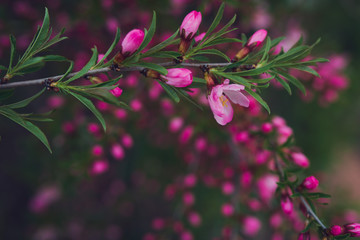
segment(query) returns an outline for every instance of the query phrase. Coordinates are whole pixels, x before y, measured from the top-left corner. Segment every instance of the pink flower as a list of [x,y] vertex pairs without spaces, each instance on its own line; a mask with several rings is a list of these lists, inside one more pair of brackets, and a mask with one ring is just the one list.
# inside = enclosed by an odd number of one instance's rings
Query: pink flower
[[169,126],[169,130],[172,132],[176,132],[182,127],[183,123],[183,119],[179,117],[174,117],[176,118],[171,119]]
[[330,227],[329,231],[332,236],[336,236],[344,234],[344,230],[341,226],[337,225],[333,225],[335,226]]
[[284,213],[288,215],[292,215],[291,214],[293,211],[293,204],[289,196],[285,195],[287,196],[282,197],[281,202],[281,207]]
[[116,144],[112,145],[111,149],[111,153],[113,157],[117,160],[122,160],[124,158],[125,154],[125,153],[121,145],[119,144]]
[[351,237],[360,237],[360,223],[352,223],[344,225],[345,231],[346,233],[350,233],[351,235]]
[[168,69],[168,73],[166,76],[162,75],[161,76],[162,79],[169,85],[171,85],[177,87],[185,87],[191,84],[193,80],[193,76],[191,71],[187,69],[181,68],[170,68],[172,69]]
[[261,223],[259,219],[255,217],[251,216],[246,216],[243,221],[243,225],[244,233],[249,236],[255,236],[259,231],[261,227]]
[[226,203],[222,205],[221,210],[222,214],[226,217],[229,217],[233,215],[235,211],[233,205],[229,203]]
[[206,34],[205,32],[204,32],[200,34],[194,38],[195,42],[197,43],[201,41],[204,37]]
[[118,87],[115,88],[111,90],[110,89],[110,93],[114,95],[116,97],[120,97],[123,91],[124,90]]
[[295,152],[291,154],[292,159],[296,165],[297,165],[304,168],[308,168],[310,164],[310,163],[307,157],[303,154],[299,152]]
[[277,188],[277,182],[279,181],[278,176],[269,174],[268,174],[258,179],[257,184],[258,189],[260,198],[264,201],[268,203],[275,193],[275,192]]
[[193,205],[195,201],[195,199],[194,195],[190,192],[186,192],[182,195],[184,196],[182,197],[184,205],[189,206]]
[[246,45],[246,46],[250,47],[252,46],[256,47],[260,45],[265,39],[267,35],[267,31],[263,29],[259,29],[261,30],[256,31],[249,39]]
[[200,215],[196,212],[190,212],[188,216],[188,220],[192,226],[197,227],[201,225],[202,220]]
[[101,156],[103,153],[103,147],[100,145],[94,145],[92,149],[92,155],[95,156]]
[[194,10],[188,14],[187,15],[184,19],[180,27],[180,34],[183,38],[192,39],[197,31],[198,31],[198,29],[202,19],[202,17],[201,13]]
[[309,190],[313,190],[316,189],[319,184],[319,182],[314,176],[310,176],[310,177],[305,178],[301,185],[305,188]]
[[90,172],[90,173],[94,175],[98,175],[103,173],[107,171],[109,167],[109,165],[107,161],[105,160],[98,160],[94,162],[91,167]]
[[127,34],[121,44],[122,49],[121,51],[122,55],[127,56],[128,56],[134,53],[140,46],[144,38],[144,33],[142,30],[138,29],[134,29]]
[[245,89],[244,85],[234,84],[229,84],[229,80],[227,78],[223,84],[217,85],[213,87],[209,96],[208,99],[210,107],[214,115],[214,117],[218,124],[225,125],[231,121],[233,117],[233,109],[229,101],[229,99],[234,103],[245,107],[249,107],[249,101],[240,91]]
[[273,127],[271,123],[265,122],[267,123],[262,124],[261,128],[262,132],[266,134],[271,132],[273,129]]

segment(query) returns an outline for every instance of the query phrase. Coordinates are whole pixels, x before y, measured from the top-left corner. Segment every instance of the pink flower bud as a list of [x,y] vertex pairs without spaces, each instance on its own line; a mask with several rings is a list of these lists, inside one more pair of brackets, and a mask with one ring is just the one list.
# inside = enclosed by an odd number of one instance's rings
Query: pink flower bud
[[247,131],[242,131],[238,133],[235,136],[235,141],[241,143],[246,143],[249,139],[249,135]]
[[247,46],[254,46],[256,47],[260,45],[265,39],[267,35],[267,31],[263,29],[259,29],[261,30],[256,31],[249,39],[246,45]]
[[111,153],[113,157],[117,160],[122,160],[124,158],[125,154],[123,149],[121,145],[119,144],[116,144],[112,145],[111,149]]
[[93,134],[95,134],[99,133],[100,129],[99,125],[95,123],[89,123],[88,126],[88,131]]
[[261,128],[262,132],[266,134],[271,132],[273,129],[272,124],[270,123],[265,123],[263,124],[262,124]]
[[329,231],[332,236],[336,236],[344,234],[344,230],[341,226],[337,225],[333,225],[335,226],[331,226],[329,230]]
[[303,154],[299,152],[295,152],[291,154],[292,159],[296,165],[297,165],[304,168],[308,168],[310,164],[310,163],[307,157]]
[[279,128],[283,126],[286,126],[286,122],[285,121],[282,117],[276,116],[272,119],[272,125],[273,123],[274,127]]
[[247,188],[250,187],[252,180],[252,173],[249,171],[245,171],[240,177],[240,181],[241,185],[243,188]]
[[300,233],[297,240],[310,240],[310,236],[309,232],[304,232],[306,233]]
[[269,158],[270,158],[271,154],[271,152],[267,150],[263,150],[258,152],[257,152],[255,156],[255,160],[256,164],[260,164],[259,165],[266,163]]
[[196,227],[197,227],[201,224],[202,220],[200,215],[196,212],[190,212],[188,216],[188,220],[190,223],[192,225]]
[[179,141],[181,144],[185,144],[189,141],[193,134],[194,128],[192,126],[189,126],[185,127],[183,131],[181,133],[179,137]]
[[283,211],[286,215],[291,215],[293,211],[293,204],[289,196],[286,195],[281,198],[281,207]]
[[144,38],[144,33],[142,30],[138,29],[134,29],[127,34],[121,44],[122,49],[121,53],[125,56],[128,56],[134,53],[140,46]]
[[194,204],[195,200],[195,199],[194,195],[190,192],[185,192],[183,195],[183,202],[186,206],[190,206]]
[[122,137],[122,139],[121,140],[124,147],[129,148],[131,148],[133,145],[133,140],[131,136],[132,135],[126,134]]
[[94,162],[90,170],[90,173],[94,175],[98,175],[103,173],[107,171],[109,167],[109,165],[107,161],[105,160],[98,160]]
[[181,233],[180,240],[193,240],[193,236],[191,232],[187,231],[185,231]]
[[179,117],[174,117],[176,118],[171,119],[169,126],[169,130],[172,132],[176,132],[182,127],[183,123],[183,119]]
[[207,142],[205,138],[204,137],[200,137],[196,139],[195,144],[195,148],[200,152],[205,150],[206,148]]
[[138,99],[134,99],[130,102],[130,106],[134,112],[135,110],[136,112],[141,110],[143,106],[140,100]]
[[197,43],[201,41],[204,37],[206,33],[204,32],[200,34],[194,38],[195,42]]
[[226,203],[222,205],[221,210],[222,214],[226,217],[229,217],[233,215],[235,211],[233,205],[228,203]]
[[360,237],[360,223],[352,223],[344,225],[345,231],[345,233],[350,233],[351,235],[351,237]]
[[162,75],[161,76],[164,81],[169,85],[176,87],[184,87],[188,86],[192,83],[193,79],[193,76],[191,71],[187,69],[181,68],[171,68],[173,69],[168,69],[168,73],[166,76]]
[[152,222],[152,228],[155,230],[160,230],[164,228],[165,224],[165,223],[164,219],[160,218],[155,218]]
[[189,174],[185,176],[184,179],[184,185],[187,187],[191,188],[195,186],[197,182],[197,179],[195,175],[193,174]]
[[319,184],[319,182],[314,176],[310,176],[310,177],[305,178],[301,185],[305,188],[309,190],[313,190],[316,189]]
[[234,191],[234,185],[230,182],[227,182],[223,183],[222,187],[222,191],[224,195],[229,195],[233,193]]
[[188,39],[192,39],[198,30],[200,24],[202,19],[202,17],[201,13],[196,11],[193,11],[188,14],[187,14],[182,23],[180,27],[180,34],[182,38]]
[[283,219],[280,213],[276,213],[272,215],[269,220],[270,222],[270,226],[274,228],[279,228],[283,222]]
[[252,216],[248,216],[243,219],[243,229],[245,234],[249,236],[255,236],[259,231],[261,227],[261,223],[259,219],[255,217]]
[[111,90],[110,89],[111,94],[112,94],[116,97],[120,97],[123,91],[124,90],[118,87],[115,88]]
[[103,147],[100,145],[94,145],[92,149],[92,155],[95,156],[101,156],[103,153]]

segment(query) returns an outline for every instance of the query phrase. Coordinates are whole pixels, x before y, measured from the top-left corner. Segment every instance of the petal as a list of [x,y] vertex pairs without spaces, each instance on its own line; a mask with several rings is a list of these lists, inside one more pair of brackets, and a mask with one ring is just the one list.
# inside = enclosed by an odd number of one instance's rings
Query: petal
[[250,102],[248,98],[243,94],[237,91],[234,91],[224,90],[224,94],[234,103],[244,107],[248,107]]
[[222,114],[221,115],[217,114],[214,113],[214,117],[218,124],[223,125],[223,126],[230,122],[232,120],[233,116],[233,109],[229,100],[224,96],[222,96],[224,103],[222,110],[223,110]]

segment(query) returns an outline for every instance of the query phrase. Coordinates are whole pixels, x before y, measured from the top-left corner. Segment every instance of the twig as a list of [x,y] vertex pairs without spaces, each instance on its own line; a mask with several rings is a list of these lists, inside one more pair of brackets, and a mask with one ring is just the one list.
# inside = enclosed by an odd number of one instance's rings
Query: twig
[[[55,76],[37,79],[21,81],[17,82],[7,83],[0,84],[0,89],[12,88],[30,86],[37,85],[41,85],[45,84],[45,82],[49,80],[56,81],[63,77],[65,75],[59,75]],[[232,63],[177,63],[179,64],[172,62],[166,62],[162,63],[157,64],[165,67],[170,66],[196,67],[206,66],[213,67],[221,67],[230,65]],[[110,67],[105,67],[107,68],[102,68],[88,71],[85,75],[93,75],[106,72],[113,71]],[[117,72],[142,71],[145,68],[141,67],[122,67],[117,70]],[[78,73],[79,72],[75,72],[70,74],[65,78],[70,78]]]
[[[312,210],[310,206],[306,200],[303,196],[300,196],[300,199],[304,206],[305,206],[306,210],[314,219],[321,227],[324,230],[328,229],[327,228],[318,217],[314,211]],[[280,180],[284,181],[284,172],[280,163],[278,159],[277,154],[275,154],[274,157],[276,167],[280,177]]]

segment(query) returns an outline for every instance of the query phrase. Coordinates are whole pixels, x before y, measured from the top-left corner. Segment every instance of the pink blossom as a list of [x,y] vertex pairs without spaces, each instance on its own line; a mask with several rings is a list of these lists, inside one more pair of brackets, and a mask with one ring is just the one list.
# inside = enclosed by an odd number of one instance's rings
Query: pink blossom
[[192,126],[189,126],[185,127],[183,131],[181,133],[179,137],[179,141],[182,145],[183,144],[187,143],[190,139],[192,137],[193,133],[194,130]]
[[252,180],[252,173],[249,171],[245,171],[240,177],[240,181],[241,185],[243,188],[247,188],[250,187]]
[[184,182],[184,186],[191,188],[195,186],[197,182],[197,178],[196,178],[195,174],[189,174],[185,176],[183,182]]
[[333,225],[335,226],[331,226],[329,230],[329,231],[332,236],[336,236],[344,234],[344,230],[341,226],[337,225]]
[[123,135],[121,139],[123,146],[127,148],[131,148],[133,145],[133,140],[131,136],[132,135],[126,134],[124,135]]
[[120,97],[123,91],[124,90],[118,87],[115,88],[111,90],[110,89],[111,94],[112,94],[116,97]]
[[190,212],[188,216],[188,220],[192,226],[193,226],[197,227],[201,225],[202,220],[200,215],[196,212]]
[[261,128],[262,132],[266,134],[270,133],[273,129],[273,127],[271,123],[265,123],[263,124],[262,124]]
[[249,47],[254,46],[256,47],[260,45],[265,39],[267,35],[267,31],[263,29],[259,29],[261,30],[256,31],[249,39],[246,45],[247,46]]
[[136,112],[141,110],[143,105],[142,104],[140,100],[138,99],[134,99],[130,102],[130,106],[135,112],[136,110]]
[[49,107],[52,108],[57,108],[61,107],[64,103],[65,99],[61,96],[53,95],[55,96],[52,96],[48,98],[48,102],[47,102]]
[[105,102],[101,101],[97,101],[96,103],[96,107],[101,111],[107,111],[109,108],[109,104]]
[[243,220],[243,229],[245,234],[249,236],[254,236],[258,233],[261,228],[261,223],[259,219],[255,217],[251,216],[246,216]]
[[283,221],[283,219],[280,213],[276,213],[271,216],[269,222],[270,220],[270,226],[274,228],[276,228],[280,227]]
[[304,232],[306,233],[300,233],[297,239],[298,240],[310,240],[310,236],[309,232]]
[[195,42],[197,43],[201,41],[204,37],[206,34],[205,32],[204,32],[200,34],[194,38]]
[[183,195],[183,201],[184,205],[189,206],[193,205],[195,201],[195,199],[194,195],[190,192],[185,192]]
[[285,126],[286,126],[286,122],[285,121],[282,117],[276,116],[272,119],[272,123],[274,127],[279,128]]
[[309,190],[313,190],[316,189],[319,184],[319,182],[314,176],[310,176],[305,179],[304,180],[301,185],[305,188]]
[[99,133],[100,129],[100,126],[96,123],[89,123],[88,126],[88,128],[87,128],[90,133],[95,134]]
[[241,143],[246,143],[249,139],[249,133],[246,131],[242,131],[235,134],[235,141]]
[[227,182],[223,183],[222,187],[222,191],[224,195],[229,195],[233,193],[235,189],[234,185],[230,182]]
[[271,152],[267,150],[263,150],[258,152],[257,152],[255,156],[255,160],[256,164],[260,164],[259,165],[266,163],[266,161],[270,158],[271,154]]
[[195,148],[200,152],[205,150],[207,145],[207,142],[205,138],[204,137],[200,137],[196,139],[195,144]]
[[67,134],[73,134],[71,133],[75,132],[75,128],[74,123],[70,122],[65,122],[62,126],[62,130]]
[[92,155],[95,156],[101,156],[103,153],[103,148],[102,146],[97,144],[98,145],[94,145],[92,149]]
[[283,211],[286,215],[291,215],[293,212],[293,204],[289,196],[285,196],[281,198],[281,207]]
[[181,233],[180,240],[193,240],[193,236],[191,232],[187,231],[185,231]]
[[144,33],[142,30],[138,29],[134,29],[127,34],[121,44],[122,49],[121,53],[125,56],[128,56],[134,53],[140,46],[144,38]]
[[98,160],[94,162],[93,163],[91,167],[90,172],[90,173],[94,175],[98,175],[103,173],[107,171],[109,167],[109,165],[107,161],[105,160]]
[[218,124],[225,125],[231,121],[233,117],[233,109],[229,101],[229,99],[234,103],[245,107],[249,107],[249,100],[240,91],[245,89],[244,85],[234,84],[229,84],[229,80],[227,78],[223,84],[217,85],[213,87],[210,94],[208,98],[209,104],[214,116],[214,117]]
[[184,87],[188,86],[192,83],[193,79],[193,76],[191,71],[187,69],[181,68],[170,68],[172,69],[168,69],[168,73],[166,76],[162,75],[161,76],[162,79],[169,85],[176,87]]
[[299,166],[304,168],[308,168],[310,164],[310,163],[307,157],[302,153],[299,152],[295,152],[291,154],[292,159],[295,164]]
[[114,112],[114,116],[118,119],[122,120],[122,119],[126,118],[127,114],[126,110],[122,109],[116,109]]
[[169,130],[172,132],[176,132],[182,127],[183,123],[183,119],[179,117],[174,117],[176,118],[171,119],[169,126]]
[[111,149],[111,153],[113,157],[117,160],[122,160],[124,158],[125,154],[125,153],[121,145],[119,144],[116,144],[112,145]]
[[183,38],[188,39],[192,39],[197,31],[198,31],[198,29],[202,19],[202,17],[201,13],[194,10],[188,14],[187,14],[182,23],[180,27],[180,34]]
[[165,223],[164,219],[160,218],[155,218],[152,222],[152,228],[156,230],[160,230],[164,228],[165,224]]
[[60,198],[61,193],[58,187],[56,186],[47,186],[40,189],[31,200],[30,203],[30,209],[32,212],[39,213],[45,211],[48,207],[50,205],[58,199]]
[[344,225],[345,231],[345,233],[350,233],[351,235],[351,237],[360,237],[360,223],[352,223]]
[[270,200],[273,196],[274,195],[277,188],[277,182],[279,181],[278,176],[269,174],[267,174],[258,179],[257,184],[258,189],[260,198],[264,201],[267,202],[271,201]]
[[235,210],[232,204],[228,203],[226,203],[222,205],[221,210],[222,214],[226,217],[230,217],[231,216],[234,214]]

